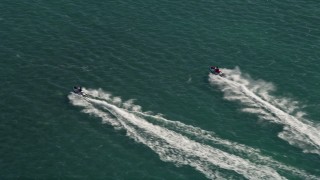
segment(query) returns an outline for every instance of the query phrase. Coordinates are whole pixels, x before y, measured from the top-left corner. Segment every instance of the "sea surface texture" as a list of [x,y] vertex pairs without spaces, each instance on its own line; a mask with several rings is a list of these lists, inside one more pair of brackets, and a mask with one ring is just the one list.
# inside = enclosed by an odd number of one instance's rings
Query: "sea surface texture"
[[[49,1],[41,0],[0,0],[0,11],[0,179],[28,178],[33,179],[94,179],[135,180],[148,179],[156,180],[241,179],[320,179],[320,1],[258,0],[202,0],[198,1],[182,0],[94,0],[90,1],[60,0]],[[219,66],[224,74],[223,78],[208,72],[210,66]],[[82,86],[86,97],[72,93],[73,86]]]

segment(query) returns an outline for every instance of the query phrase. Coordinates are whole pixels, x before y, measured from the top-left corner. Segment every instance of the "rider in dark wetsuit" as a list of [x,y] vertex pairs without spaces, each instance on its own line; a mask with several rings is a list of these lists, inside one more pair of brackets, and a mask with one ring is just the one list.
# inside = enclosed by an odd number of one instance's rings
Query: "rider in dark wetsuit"
[[82,92],[82,88],[79,86],[80,87],[74,86],[73,91],[76,93],[81,93]]
[[210,68],[212,72],[216,74],[220,74],[221,72],[219,68],[215,66],[211,66]]

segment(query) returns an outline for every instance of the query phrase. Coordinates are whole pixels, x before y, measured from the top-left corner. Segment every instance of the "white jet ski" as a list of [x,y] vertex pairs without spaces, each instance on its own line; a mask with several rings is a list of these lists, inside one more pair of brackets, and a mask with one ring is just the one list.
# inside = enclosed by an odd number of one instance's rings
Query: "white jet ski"
[[74,86],[73,88],[73,92],[77,94],[82,96],[86,96],[86,94],[87,93],[83,92],[82,87],[78,86]]

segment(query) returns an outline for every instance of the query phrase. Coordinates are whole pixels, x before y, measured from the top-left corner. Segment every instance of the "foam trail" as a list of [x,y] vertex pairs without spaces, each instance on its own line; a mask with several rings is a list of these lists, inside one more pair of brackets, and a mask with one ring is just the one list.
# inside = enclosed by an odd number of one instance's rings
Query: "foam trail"
[[[210,164],[225,169],[234,171],[250,179],[255,177],[262,178],[267,178],[284,179],[274,170],[268,167],[261,166],[254,164],[249,161],[206,145],[201,144],[190,139],[175,132],[159,126],[154,125],[139,117],[115,106],[99,100],[90,99],[90,102],[101,105],[107,108],[110,113],[122,120],[121,123],[134,139],[144,144],[145,144],[159,154],[162,160],[175,162],[179,164],[188,165],[192,166],[210,178],[215,178],[214,171],[210,171]],[[132,125],[137,126],[142,129],[146,135],[142,136]],[[129,120],[129,124],[125,122]]]
[[[106,122],[118,128],[122,128],[127,131],[127,135],[137,141],[146,145],[159,155],[162,160],[172,162],[178,165],[189,165],[201,172],[207,177],[211,179],[224,178],[231,178],[224,174],[218,172],[233,171],[249,179],[286,179],[281,176],[272,168],[262,163],[253,163],[253,159],[259,159],[263,163],[266,158],[260,157],[259,152],[251,148],[214,137],[214,133],[202,130],[202,129],[186,125],[177,121],[177,129],[171,130],[161,125],[156,125],[147,121],[145,117],[154,117],[163,123],[167,123],[171,124],[176,122],[157,116],[154,116],[131,107],[136,107],[131,100],[118,105],[119,99],[115,102],[111,95],[108,95],[101,90],[98,94],[96,90],[86,90],[89,96],[84,100],[80,96],[72,94],[68,96],[73,105],[85,107],[83,112],[100,117]],[[239,156],[223,151],[203,143],[200,143],[181,134],[184,130],[189,134],[193,134],[197,136],[201,136],[205,139],[208,139],[228,147],[234,146],[245,154],[253,154],[259,158],[244,159]],[[283,170],[308,179],[317,179],[301,171],[284,166]],[[124,106],[125,108],[121,108],[118,106]],[[124,109],[132,109],[132,111]],[[270,160],[265,162],[272,162]]]
[[284,125],[284,129],[278,136],[293,145],[302,148],[304,152],[315,153],[320,154],[320,129],[316,127],[313,123],[304,119],[303,118],[304,113],[299,111],[298,103],[289,99],[283,98],[276,98],[269,94],[275,89],[273,84],[262,81],[254,81],[248,76],[242,75],[242,74],[238,67],[233,70],[223,69],[227,77],[222,77],[209,74],[209,82],[217,86],[224,92],[224,98],[228,100],[241,102],[244,106],[243,111],[255,114],[257,114],[260,118]]
[[[123,103],[123,107],[128,110],[132,110],[128,112],[130,112],[139,116],[155,118],[158,122],[161,122],[161,126],[165,126],[167,128],[173,128],[173,130],[178,131],[184,134],[187,134],[192,135],[192,138],[199,138],[202,140],[207,140],[212,142],[215,144],[223,145],[223,146],[232,148],[232,151],[238,150],[240,152],[238,153],[247,154],[251,154],[251,156],[258,156],[259,151],[252,148],[246,147],[236,143],[232,143],[228,141],[215,137],[213,132],[203,130],[203,129],[188,125],[182,123],[178,121],[171,121],[162,117],[161,115],[154,115],[150,112],[143,112],[142,113],[140,105],[138,109],[137,107],[136,109],[137,105],[132,104],[134,100],[129,100]],[[111,100],[111,94],[105,93],[101,89],[97,91],[95,90],[87,90],[87,93],[91,95],[92,97],[107,101]],[[252,153],[247,153],[250,152]]]
[[199,139],[202,143],[204,139],[210,141],[215,144],[225,146],[224,150],[237,155],[243,157],[260,164],[269,166],[294,175],[301,177],[305,179],[317,179],[317,177],[311,175],[307,175],[305,172],[293,167],[288,166],[280,163],[266,156],[263,156],[259,150],[249,147],[233,142],[228,141],[214,136],[214,133],[209,131],[203,130],[199,128],[184,124],[178,121],[172,121],[164,118],[164,117],[157,115],[151,115],[150,113],[138,112],[131,112],[141,115],[145,117],[149,117],[154,118],[162,122],[161,126],[166,125],[165,128],[171,128],[177,130],[182,133],[187,134],[191,134],[195,138]]
[[96,108],[90,103],[86,100],[88,99],[80,98],[79,97],[79,96],[74,94],[70,94],[68,97],[71,102],[76,106],[81,106],[85,108],[81,111],[88,114],[90,114],[97,117],[102,118],[103,122],[103,123],[107,123],[111,125],[117,129],[120,128],[120,123],[109,115],[100,110]]

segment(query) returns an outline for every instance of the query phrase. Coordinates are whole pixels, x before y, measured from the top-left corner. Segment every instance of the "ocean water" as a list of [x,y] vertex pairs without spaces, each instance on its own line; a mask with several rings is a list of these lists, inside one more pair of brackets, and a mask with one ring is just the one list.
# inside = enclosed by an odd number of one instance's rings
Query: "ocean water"
[[[1,0],[0,5],[0,74],[1,82],[0,121],[0,179],[28,178],[33,179],[64,179],[69,178],[94,179],[320,179],[320,95],[320,3],[316,1],[215,1],[140,1],[50,1],[36,0],[27,1]],[[222,77],[209,74],[208,67],[212,65],[219,66],[226,76]],[[83,86],[87,96],[83,97],[70,92],[75,84]]]

